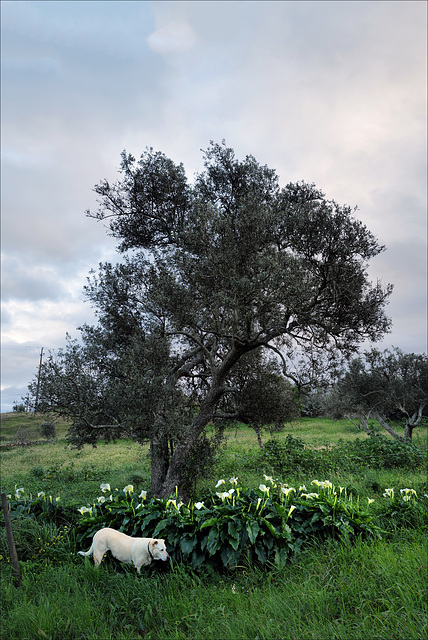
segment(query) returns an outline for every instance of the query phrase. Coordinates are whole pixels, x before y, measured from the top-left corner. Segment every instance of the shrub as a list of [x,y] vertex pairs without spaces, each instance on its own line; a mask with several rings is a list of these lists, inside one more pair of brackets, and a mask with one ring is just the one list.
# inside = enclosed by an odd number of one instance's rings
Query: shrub
[[56,439],[57,435],[56,430],[56,424],[57,423],[53,422],[46,421],[41,424],[40,428],[41,436],[47,439]]
[[284,441],[273,439],[267,442],[260,453],[261,461],[268,464],[270,469],[276,473],[283,475],[290,472],[307,472],[317,474],[327,472],[332,467],[322,452],[306,448],[302,440],[289,434]]
[[317,491],[308,493],[304,485],[298,489],[274,482],[272,478],[265,476],[269,486],[261,484],[258,489],[239,487],[235,478],[231,478],[231,489],[210,495],[201,502],[182,504],[177,498],[145,500],[144,491],[138,497],[133,495],[131,487],[111,493],[109,497],[101,496],[93,506],[80,508],[82,517],[76,529],[78,543],[89,546],[91,537],[100,528],[108,526],[134,536],[166,538],[172,558],[190,563],[193,569],[207,563],[226,569],[235,567],[242,557],[263,565],[270,562],[281,568],[292,553],[299,551],[302,545],[314,537],[337,537],[349,542],[361,535],[375,536],[379,534],[377,527],[372,524],[373,516],[357,502],[348,497],[344,487],[338,492],[329,481],[320,482],[314,481]]
[[362,441],[358,439],[351,443],[341,443],[340,448],[343,454],[350,458],[355,468],[359,466],[378,468],[415,468],[426,466],[427,462],[427,452],[409,442],[401,440],[393,440],[379,434],[374,434]]

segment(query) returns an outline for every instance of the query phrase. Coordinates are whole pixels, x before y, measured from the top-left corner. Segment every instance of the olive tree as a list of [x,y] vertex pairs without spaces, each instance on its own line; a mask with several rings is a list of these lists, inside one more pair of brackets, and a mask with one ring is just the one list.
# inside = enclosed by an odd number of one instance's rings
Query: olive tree
[[[373,348],[350,362],[349,368],[338,381],[329,401],[334,410],[350,417],[356,416],[361,426],[369,431],[369,418],[374,417],[394,439],[407,439],[411,440],[414,428],[420,425],[426,413],[428,401],[428,358],[426,354],[405,353],[398,348],[387,349],[382,352]],[[390,423],[399,420],[404,422],[404,436],[397,433]]]
[[[118,240],[119,264],[101,264],[91,275],[85,290],[98,315],[98,326],[82,328],[82,344],[70,341],[68,347],[45,361],[38,410],[59,411],[73,419],[69,434],[77,443],[96,442],[96,437],[127,431],[139,440],[150,440],[153,494],[165,497],[183,485],[190,461],[204,441],[207,426],[223,415],[250,408],[254,378],[238,390],[236,373],[243,358],[257,351],[278,356],[284,377],[288,375],[288,357],[297,352],[315,354],[352,354],[363,339],[379,340],[391,325],[384,311],[392,286],[370,281],[367,272],[368,262],[384,249],[351,208],[327,199],[313,184],[301,182],[280,187],[277,173],[248,156],[242,161],[224,144],[211,143],[203,155],[204,169],[189,183],[182,164],[177,165],[162,153],[147,149],[138,160],[123,151],[118,181],[102,180],[95,188],[100,206],[86,215],[107,225],[108,232]],[[273,395],[279,384],[270,384]]]

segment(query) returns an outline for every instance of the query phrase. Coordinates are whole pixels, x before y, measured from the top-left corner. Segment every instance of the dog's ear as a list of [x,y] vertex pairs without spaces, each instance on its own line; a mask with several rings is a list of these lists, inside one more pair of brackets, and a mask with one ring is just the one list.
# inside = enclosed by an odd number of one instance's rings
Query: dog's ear
[[154,540],[153,542],[153,546],[157,545],[158,544],[158,540]]

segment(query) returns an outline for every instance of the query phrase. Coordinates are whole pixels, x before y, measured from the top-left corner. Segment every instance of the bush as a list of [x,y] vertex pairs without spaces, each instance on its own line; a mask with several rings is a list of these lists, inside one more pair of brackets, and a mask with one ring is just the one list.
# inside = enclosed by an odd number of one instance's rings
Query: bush
[[302,440],[289,434],[285,441],[269,440],[260,454],[262,463],[268,464],[270,469],[276,473],[283,475],[292,472],[301,472],[318,474],[341,470],[345,471],[357,471],[368,468],[377,469],[381,468],[390,469],[395,468],[412,469],[425,468],[428,461],[428,453],[410,442],[393,440],[379,434],[374,434],[362,441],[358,439],[353,442],[341,442],[325,451],[306,448]]
[[414,469],[427,465],[427,452],[409,442],[401,440],[392,440],[380,434],[374,434],[365,440],[361,441],[358,439],[351,443],[341,444],[340,449],[344,455],[349,456],[354,468],[360,466],[375,468],[381,467],[386,469],[397,468],[403,468]]
[[[130,487],[111,493],[109,497],[101,496],[93,507],[81,507],[82,518],[76,527],[77,539],[83,546],[89,546],[91,538],[98,529],[108,526],[133,536],[165,538],[170,555],[175,559],[187,562],[195,569],[208,563],[223,569],[234,568],[242,559],[263,565],[271,563],[281,569],[291,554],[298,552],[303,544],[314,538],[339,538],[349,542],[361,535],[372,537],[379,535],[378,529],[372,522],[373,516],[349,497],[342,487],[338,493],[330,481],[314,481],[317,491],[308,493],[304,485],[298,489],[274,482],[272,478],[265,476],[269,486],[261,484],[258,489],[239,487],[235,478],[231,478],[232,489],[211,495],[201,502],[184,504],[175,499],[162,500],[154,498],[146,502],[143,494],[136,498]],[[224,484],[224,479],[216,485]]]
[[57,435],[56,430],[56,423],[47,421],[46,421],[41,424],[40,428],[41,436],[47,439],[56,439]]
[[302,440],[289,434],[283,442],[275,439],[268,441],[265,445],[263,451],[260,452],[261,462],[267,463],[272,471],[281,475],[291,472],[307,472],[316,474],[328,472],[331,468],[331,464],[328,461],[323,452],[306,448]]

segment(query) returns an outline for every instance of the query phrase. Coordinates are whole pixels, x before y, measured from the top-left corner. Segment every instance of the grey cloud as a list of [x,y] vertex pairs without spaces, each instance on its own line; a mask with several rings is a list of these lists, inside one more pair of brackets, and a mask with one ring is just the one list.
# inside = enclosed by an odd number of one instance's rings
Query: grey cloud
[[62,296],[64,292],[58,279],[58,275],[53,268],[50,268],[43,265],[39,267],[37,265],[29,263],[25,264],[18,261],[17,258],[10,258],[6,257],[3,262],[2,269],[2,296],[5,302],[11,299],[31,300],[48,299],[56,300]]
[[[396,285],[388,310],[394,321],[392,344],[413,350],[424,350],[426,334],[424,300],[426,269],[424,262],[426,229],[426,7],[420,2],[95,2],[33,2],[2,3],[2,248],[5,258],[5,295],[10,296],[3,310],[4,329],[11,346],[5,352],[7,375],[3,382],[10,387],[21,346],[30,339],[52,348],[63,343],[65,332],[92,318],[91,310],[81,302],[85,276],[102,259],[116,260],[114,241],[100,224],[86,218],[83,211],[97,207],[92,187],[103,178],[115,181],[122,148],[138,156],[149,145],[184,164],[189,175],[203,166],[200,149],[224,138],[240,158],[249,153],[278,171],[282,183],[302,179],[315,182],[329,197],[360,208],[357,214],[389,249],[370,265],[370,275]],[[15,387],[26,383],[35,368],[19,364]]]

